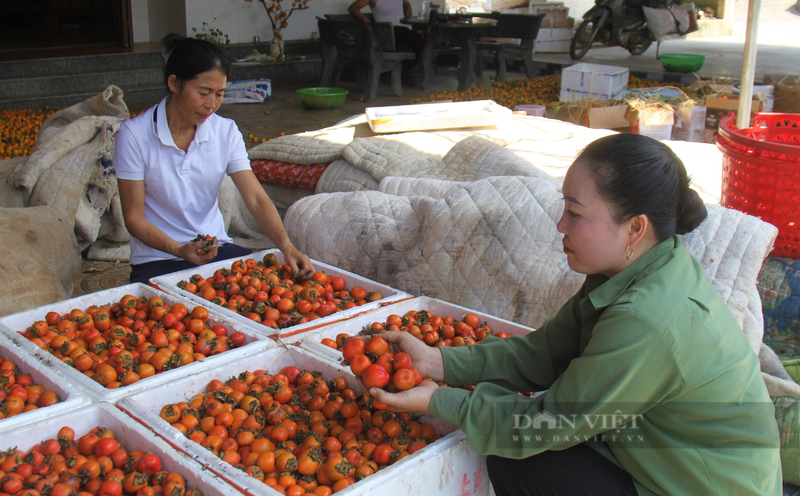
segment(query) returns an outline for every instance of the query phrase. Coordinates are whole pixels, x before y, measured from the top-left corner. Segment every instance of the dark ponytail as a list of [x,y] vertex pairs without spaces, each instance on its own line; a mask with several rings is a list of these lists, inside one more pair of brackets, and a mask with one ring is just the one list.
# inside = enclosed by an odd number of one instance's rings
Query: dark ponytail
[[647,215],[659,240],[664,240],[675,234],[684,234],[692,231],[707,217],[707,211],[697,192],[690,188],[685,166],[669,147],[654,139],[636,134],[619,134],[598,139],[586,147],[575,161],[586,166],[593,174],[598,192],[613,208],[616,221],[620,223],[638,215]]
[[175,33],[171,33],[164,37],[161,42],[163,47],[162,54],[166,61],[164,72],[165,84],[168,80],[170,75],[175,75],[180,81],[189,81],[210,70],[218,70],[228,78],[230,77],[230,63],[222,51],[214,44],[206,41],[193,38],[186,38]]

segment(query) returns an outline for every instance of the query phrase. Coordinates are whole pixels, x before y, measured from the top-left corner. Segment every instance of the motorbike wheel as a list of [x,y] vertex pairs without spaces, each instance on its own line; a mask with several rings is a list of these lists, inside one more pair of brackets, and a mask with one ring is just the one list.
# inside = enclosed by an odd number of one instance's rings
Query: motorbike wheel
[[628,51],[633,55],[640,55],[646,52],[651,45],[652,41],[649,37],[643,36],[638,36],[631,39],[627,47]]
[[578,28],[571,42],[570,49],[570,55],[572,59],[577,60],[583,57],[592,46],[597,35],[601,27],[597,24],[596,19],[587,19],[582,22]]

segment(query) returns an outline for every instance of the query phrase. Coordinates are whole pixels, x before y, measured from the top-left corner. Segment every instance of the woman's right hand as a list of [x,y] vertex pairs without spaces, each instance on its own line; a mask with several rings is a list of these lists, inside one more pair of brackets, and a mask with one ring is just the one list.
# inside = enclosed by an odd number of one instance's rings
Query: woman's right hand
[[193,241],[180,246],[176,251],[175,255],[185,260],[198,265],[203,265],[209,262],[216,257],[218,250],[217,238],[214,236],[212,246],[207,252],[203,253],[201,249],[204,248],[206,242],[203,240]]
[[430,347],[420,340],[407,332],[401,331],[388,331],[380,334],[390,345],[395,352],[404,352],[411,356],[413,366],[418,369],[423,377],[431,378],[435,381],[444,381],[443,357],[440,349],[435,347]]

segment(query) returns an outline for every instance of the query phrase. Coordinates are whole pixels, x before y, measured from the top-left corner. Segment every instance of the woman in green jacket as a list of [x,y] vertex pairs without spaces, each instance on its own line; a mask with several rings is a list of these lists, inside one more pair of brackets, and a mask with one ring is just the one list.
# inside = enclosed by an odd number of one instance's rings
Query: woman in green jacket
[[[570,268],[587,276],[581,290],[539,329],[524,336],[486,339],[478,345],[458,348],[430,348],[403,331],[383,334],[398,350],[408,352],[423,375],[447,384],[476,385],[473,391],[436,385],[432,380],[397,395],[374,389],[371,393],[395,411],[423,411],[462,427],[472,447],[486,456],[489,475],[497,495],[528,494],[780,495],[781,485],[778,432],[771,402],[760,374],[759,361],[732,314],[703,274],[701,266],[675,235],[693,231],[706,216],[706,208],[689,183],[684,165],[665,144],[641,135],[622,134],[602,138],[589,145],[571,166],[563,184],[565,210],[558,224]],[[544,391],[531,398],[516,392]]]

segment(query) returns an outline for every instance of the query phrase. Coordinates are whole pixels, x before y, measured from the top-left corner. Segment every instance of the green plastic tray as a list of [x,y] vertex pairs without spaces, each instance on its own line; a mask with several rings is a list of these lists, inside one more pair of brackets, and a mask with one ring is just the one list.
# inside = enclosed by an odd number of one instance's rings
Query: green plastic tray
[[315,87],[311,88],[305,88],[297,90],[301,102],[306,109],[334,109],[340,107],[344,102],[349,91],[345,89],[330,87]]
[[663,68],[672,72],[694,72],[699,71],[702,67],[706,58],[706,55],[686,54],[676,54],[671,53],[667,54],[661,54],[660,58]]

